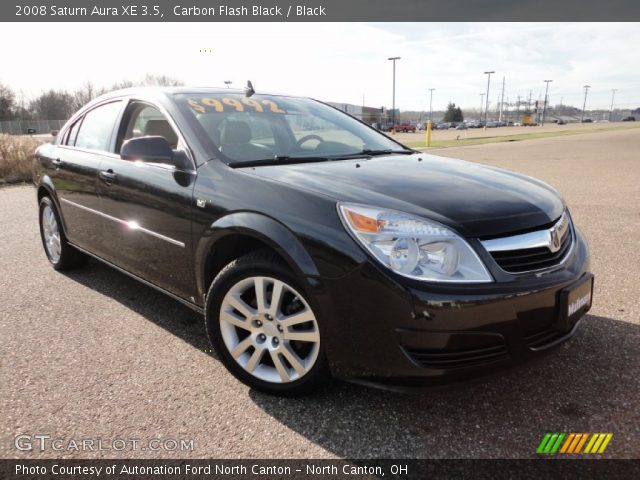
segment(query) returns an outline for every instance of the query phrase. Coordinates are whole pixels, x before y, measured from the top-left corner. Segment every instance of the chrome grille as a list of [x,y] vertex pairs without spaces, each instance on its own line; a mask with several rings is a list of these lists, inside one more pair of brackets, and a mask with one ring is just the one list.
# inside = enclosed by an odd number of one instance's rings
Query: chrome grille
[[483,245],[502,269],[510,273],[521,273],[547,269],[560,265],[567,257],[572,248],[574,240],[569,215],[565,212],[551,228],[513,236],[482,241]]

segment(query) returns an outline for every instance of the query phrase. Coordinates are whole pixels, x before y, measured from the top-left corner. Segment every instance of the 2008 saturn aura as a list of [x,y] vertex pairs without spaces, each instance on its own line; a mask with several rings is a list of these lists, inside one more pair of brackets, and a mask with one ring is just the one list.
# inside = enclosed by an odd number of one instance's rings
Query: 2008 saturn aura
[[331,376],[375,384],[425,386],[475,378],[527,360],[570,338],[591,306],[592,284],[587,246],[561,196],[549,185],[517,173],[414,151],[337,109],[314,100],[236,90],[181,88],[123,90],[102,96],[81,109],[61,130],[53,142],[38,148],[34,168],[42,242],[49,261],[57,271],[78,267],[93,256],[204,314],[207,333],[222,362],[235,377],[256,389],[283,396],[306,393],[324,384]]

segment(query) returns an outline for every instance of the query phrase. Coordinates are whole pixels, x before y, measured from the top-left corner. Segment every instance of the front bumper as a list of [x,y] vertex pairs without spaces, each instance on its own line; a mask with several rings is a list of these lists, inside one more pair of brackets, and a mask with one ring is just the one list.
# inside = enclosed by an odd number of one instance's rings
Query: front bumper
[[543,274],[512,275],[510,280],[477,286],[450,286],[427,284],[394,276],[371,262],[364,263],[342,279],[323,281],[316,296],[325,320],[323,340],[334,376],[390,385],[419,386],[439,385],[473,379],[502,370],[535,358],[570,338],[579,326],[577,322],[570,331],[559,331],[555,325],[559,312],[559,292],[588,274],[589,258],[587,246],[580,232],[576,230],[576,243],[571,255],[561,269]]

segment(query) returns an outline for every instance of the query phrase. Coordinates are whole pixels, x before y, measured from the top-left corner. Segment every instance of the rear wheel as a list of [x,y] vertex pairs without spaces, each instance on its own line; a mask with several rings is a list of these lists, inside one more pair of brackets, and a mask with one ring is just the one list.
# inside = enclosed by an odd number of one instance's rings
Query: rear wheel
[[69,270],[84,265],[88,260],[88,256],[76,249],[67,242],[56,206],[50,198],[45,196],[40,200],[39,211],[39,221],[41,237],[45,253],[49,261],[56,270]]
[[250,387],[269,393],[286,396],[301,395],[316,389],[326,383],[330,376],[321,341],[321,327],[315,312],[299,286],[296,278],[275,255],[267,251],[259,251],[239,258],[223,269],[212,284],[207,297],[206,314],[207,331],[211,342],[220,355],[222,361],[232,374]]

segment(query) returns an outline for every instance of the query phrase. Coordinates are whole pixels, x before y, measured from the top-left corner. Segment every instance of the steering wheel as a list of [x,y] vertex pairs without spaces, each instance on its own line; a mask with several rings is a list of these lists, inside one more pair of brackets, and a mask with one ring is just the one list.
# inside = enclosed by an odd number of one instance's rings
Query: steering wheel
[[297,142],[297,146],[300,147],[305,143],[311,140],[316,140],[320,143],[324,143],[325,141],[323,138],[318,135],[314,134],[310,134],[300,138]]

